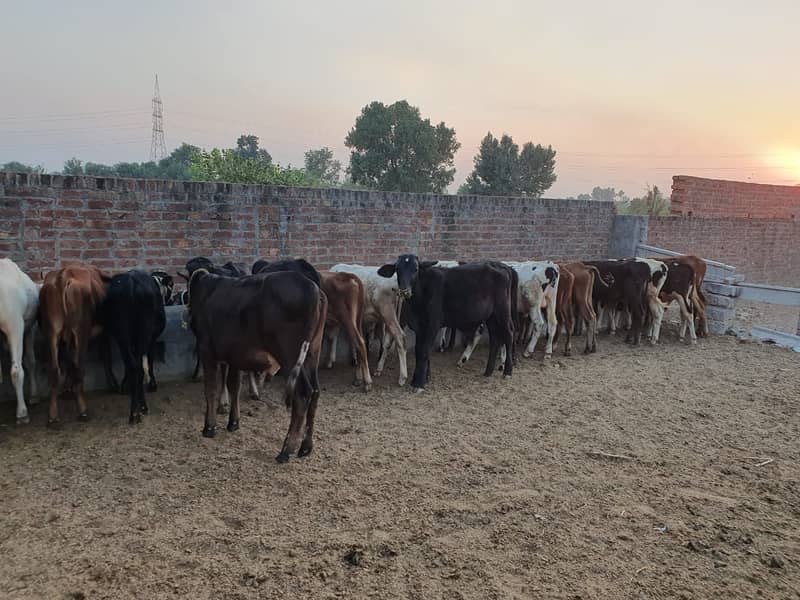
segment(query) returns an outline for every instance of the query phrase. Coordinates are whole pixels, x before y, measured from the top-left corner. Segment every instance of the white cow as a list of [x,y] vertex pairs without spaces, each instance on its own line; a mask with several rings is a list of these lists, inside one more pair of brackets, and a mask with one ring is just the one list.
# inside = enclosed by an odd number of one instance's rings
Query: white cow
[[363,284],[364,292],[364,304],[363,323],[368,326],[376,324],[383,325],[384,333],[381,340],[382,350],[375,372],[375,376],[380,376],[384,370],[385,364],[390,348],[397,347],[400,369],[398,382],[400,386],[404,385],[408,377],[405,339],[405,335],[399,322],[400,300],[396,275],[389,278],[378,275],[378,267],[344,264],[337,264],[329,270],[336,272],[344,272],[353,274],[360,278]]
[[10,376],[17,398],[16,423],[21,424],[29,422],[28,410],[23,395],[24,378],[23,357],[30,374],[31,388],[31,396],[36,396],[31,329],[36,319],[39,300],[37,287],[29,277],[9,258],[0,259],[0,330],[5,336],[10,349],[11,359]]
[[[531,333],[525,350],[523,356],[528,357],[532,354],[539,339],[547,331],[547,341],[545,352],[545,359],[552,357],[553,339],[557,330],[556,301],[559,272],[559,266],[551,261],[527,261],[523,262],[503,261],[503,263],[513,268],[519,276],[517,307],[519,314],[529,317],[531,324]],[[465,349],[459,361],[459,366],[465,363],[470,357],[480,339],[482,332],[482,328],[478,328],[472,340]],[[542,309],[546,314],[546,322],[541,313]]]

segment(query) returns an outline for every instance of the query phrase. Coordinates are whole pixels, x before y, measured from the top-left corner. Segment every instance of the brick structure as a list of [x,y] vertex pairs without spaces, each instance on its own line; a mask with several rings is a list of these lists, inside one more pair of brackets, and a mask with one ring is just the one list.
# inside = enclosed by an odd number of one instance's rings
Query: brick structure
[[675,251],[690,253],[736,266],[738,270],[746,275],[747,281],[757,283],[768,283],[800,288],[800,221],[759,219],[664,217],[650,217],[648,225],[647,244]]
[[522,198],[433,195],[247,185],[0,173],[0,256],[9,256],[34,278],[66,261],[88,261],[109,272],[134,268],[162,268],[174,273],[192,256],[204,255],[216,260],[238,260],[250,265],[257,257],[304,257],[322,269],[341,261],[378,265],[403,252],[414,252],[427,259],[525,259],[545,257],[556,259],[605,258],[615,212],[613,203]]
[[671,213],[677,215],[710,218],[728,217],[747,219],[784,219],[800,222],[800,186],[790,186],[770,185],[710,179],[687,176],[673,176],[671,202]]

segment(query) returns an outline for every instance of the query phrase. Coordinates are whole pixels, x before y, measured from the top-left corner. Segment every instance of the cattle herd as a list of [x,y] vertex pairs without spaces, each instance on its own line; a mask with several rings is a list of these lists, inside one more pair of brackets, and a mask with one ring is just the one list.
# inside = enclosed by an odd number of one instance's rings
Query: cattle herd
[[[415,363],[410,386],[420,392],[431,379],[430,353],[452,349],[459,331],[466,344],[457,365],[466,363],[484,334],[488,334],[489,353],[484,375],[489,376],[498,368],[511,377],[518,343],[528,358],[541,337],[545,337],[545,358],[549,358],[561,332],[565,336],[564,354],[571,354],[571,336],[586,333],[585,353],[597,352],[598,325],[607,323],[611,333],[623,326],[629,343],[639,345],[642,335],[657,344],[665,309],[674,299],[681,313],[680,340],[708,334],[702,285],[707,265],[695,255],[660,259],[628,259],[578,262],[422,261],[413,254],[403,254],[393,263],[377,267],[341,264],[320,272],[305,260],[256,261],[248,275],[244,265],[230,262],[219,266],[200,256],[186,262],[186,291],[175,293],[173,277],[164,271],[135,271],[109,276],[90,264],[71,264],[48,273],[41,284],[36,284],[9,259],[0,259],[0,327],[11,352],[10,376],[17,397],[17,424],[30,420],[23,394],[24,369],[33,366],[33,329],[36,324],[46,342],[49,389],[48,425],[59,423],[59,397],[74,396],[79,420],[88,420],[89,412],[82,385],[89,341],[96,337],[101,346],[108,387],[130,395],[130,423],[140,422],[147,409],[145,390],[155,391],[154,348],[166,324],[165,305],[186,304],[188,324],[196,339],[197,375],[202,366],[206,404],[203,436],[214,437],[218,412],[227,413],[229,432],[239,428],[239,392],[243,374],[248,377],[251,394],[257,394],[262,382],[279,374],[285,377],[285,402],[291,413],[290,426],[277,460],[285,463],[293,453],[303,457],[312,451],[314,423],[320,392],[318,369],[325,335],[329,340],[328,368],[335,364],[339,331],[343,328],[351,343],[356,383],[369,392],[373,374],[380,377],[390,353],[398,353],[400,386],[408,380],[405,328],[415,332]],[[126,371],[118,384],[111,367],[110,340],[117,344]],[[379,342],[378,360],[371,375],[369,363],[370,340]],[[34,377],[30,377],[30,393],[36,395]]]

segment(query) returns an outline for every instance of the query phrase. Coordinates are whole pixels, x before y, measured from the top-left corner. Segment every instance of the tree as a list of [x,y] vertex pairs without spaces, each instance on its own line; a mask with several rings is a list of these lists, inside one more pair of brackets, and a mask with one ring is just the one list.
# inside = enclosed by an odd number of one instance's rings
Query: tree
[[11,161],[4,164],[0,165],[0,171],[20,173],[43,173],[45,168],[41,165],[36,165],[34,166],[25,164],[18,161]]
[[82,163],[80,159],[74,157],[65,161],[63,169],[63,175],[69,175],[78,176],[84,174]]
[[665,198],[662,193],[655,184],[652,188],[648,185],[644,196],[630,200],[628,206],[618,206],[618,212],[625,214],[631,214],[655,216],[663,216],[669,214],[669,207],[670,203],[669,199]]
[[556,181],[555,168],[555,150],[528,142],[523,147],[522,152],[510,136],[504,133],[499,140],[489,132],[481,142],[479,152],[474,159],[474,167],[462,189],[465,193],[485,195],[526,195],[538,197]]
[[388,106],[376,101],[364,107],[345,140],[345,145],[351,149],[350,164],[348,171],[353,183],[388,191],[421,192],[443,192],[453,180],[455,173],[454,156],[460,145],[455,136],[455,130],[447,127],[443,121],[434,127],[428,119],[422,119],[419,108],[411,106],[405,99]]
[[316,183],[303,170],[285,167],[250,158],[244,158],[234,149],[226,149],[220,150],[215,148],[210,152],[202,151],[191,158],[191,170],[193,179],[205,181],[219,181],[235,183],[298,186],[308,186]]
[[340,173],[341,169],[341,163],[333,158],[333,152],[327,147],[322,148],[305,152],[305,171],[309,176],[318,180],[324,184],[334,186],[339,184]]
[[237,146],[235,150],[238,155],[243,158],[260,161],[268,164],[272,164],[272,156],[264,149],[259,149],[259,140],[258,136],[250,134],[241,134],[237,140]]

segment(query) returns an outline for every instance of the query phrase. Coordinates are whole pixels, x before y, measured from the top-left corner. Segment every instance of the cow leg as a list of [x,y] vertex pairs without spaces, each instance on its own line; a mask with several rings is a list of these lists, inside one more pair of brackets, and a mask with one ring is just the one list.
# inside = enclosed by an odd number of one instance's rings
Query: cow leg
[[597,317],[590,303],[584,303],[578,304],[578,310],[580,315],[577,320],[586,322],[586,344],[584,352],[585,354],[597,351],[596,344],[597,330],[598,324]]
[[470,358],[475,349],[479,343],[485,329],[485,324],[481,323],[474,331],[465,348],[457,364],[459,367],[466,363]]
[[333,368],[336,360],[338,340],[339,336],[339,326],[330,326],[326,327],[325,334],[328,338],[330,343],[329,358],[326,366],[329,370]]
[[230,409],[230,401],[227,386],[223,384],[227,381],[227,376],[229,368],[228,364],[223,364],[220,366],[221,372],[221,377],[220,381],[223,383],[222,390],[218,405],[217,406],[217,414],[224,415],[228,413]]
[[260,400],[260,380],[262,373],[248,372],[249,394],[251,400],[258,401]]
[[145,383],[147,383],[147,392],[153,392],[157,391],[157,384],[154,367],[155,363],[155,339],[148,349],[145,376]]
[[298,453],[298,457],[304,457],[311,453],[313,449],[313,437],[316,411],[320,394],[320,389],[317,370],[314,365],[309,365],[309,380],[311,391],[311,397],[308,406],[306,417],[306,432]]
[[76,396],[78,409],[78,421],[89,421],[88,406],[84,393],[84,372],[88,348],[88,336],[82,337],[75,335],[75,349],[73,369],[74,392]]
[[241,378],[240,371],[229,366],[225,384],[230,400],[230,408],[227,429],[230,433],[239,429],[240,411],[239,396],[240,392]]
[[36,381],[36,364],[33,345],[34,341],[34,331],[30,328],[24,333],[23,340],[23,361],[24,367],[29,375],[28,379],[29,383],[29,398],[34,399],[38,397],[38,387]]
[[[539,338],[542,334],[545,324],[541,315],[541,311],[538,306],[531,308],[529,315],[532,325],[533,333],[523,353],[523,357],[528,358],[532,355],[534,351]],[[552,353],[552,340],[548,334],[549,356],[546,348],[545,353],[545,358],[549,358]],[[548,315],[548,323],[549,321],[549,313]]]
[[216,435],[217,425],[217,407],[218,397],[220,393],[220,382],[222,381],[220,377],[221,365],[212,361],[204,361],[203,367],[204,371],[204,388],[206,403],[206,410],[204,427],[202,433],[204,437],[211,438]]
[[17,424],[25,424],[29,422],[29,417],[27,408],[24,397],[24,383],[25,375],[22,362],[24,347],[24,322],[20,320],[19,322],[8,323],[6,327],[1,329],[5,335],[9,346],[11,357],[11,366],[10,371],[11,381],[14,388],[17,402],[16,413],[16,420]]
[[546,308],[547,322],[547,341],[545,349],[545,354],[544,358],[547,359],[551,358],[553,350],[554,337],[558,326],[556,314],[556,309],[555,302],[549,301]]
[[[389,336],[396,346],[397,350],[400,367],[400,372],[398,382],[398,386],[403,386],[408,378],[407,361],[404,334],[397,320],[394,306],[381,306],[380,312],[383,319],[384,329],[384,340]],[[376,368],[376,375],[383,371],[384,366],[388,349],[384,341],[384,351],[379,362],[378,370]]]
[[194,371],[192,375],[192,381],[199,382],[201,375],[200,369],[201,371],[201,362],[197,345],[195,345],[196,362]]
[[349,315],[351,318],[345,321],[344,326],[350,340],[354,358],[356,363],[356,372],[355,383],[363,385],[363,390],[368,393],[372,387],[372,379],[370,374],[369,365],[368,348],[358,326],[357,319],[357,314]]
[[99,349],[101,355],[107,386],[111,393],[126,393],[122,386],[126,382],[124,381],[120,384],[117,380],[113,372],[111,340],[107,333],[103,332],[99,337],[98,341]]
[[59,355],[58,346],[59,334],[54,331],[48,331],[48,348],[49,352],[48,363],[48,380],[50,391],[50,397],[48,411],[48,425],[59,423],[58,404],[58,393],[60,381]]
[[486,368],[484,372],[484,376],[488,377],[492,375],[497,361],[500,344],[501,335],[499,325],[495,316],[494,315],[486,322],[489,333],[489,339],[490,345]]

